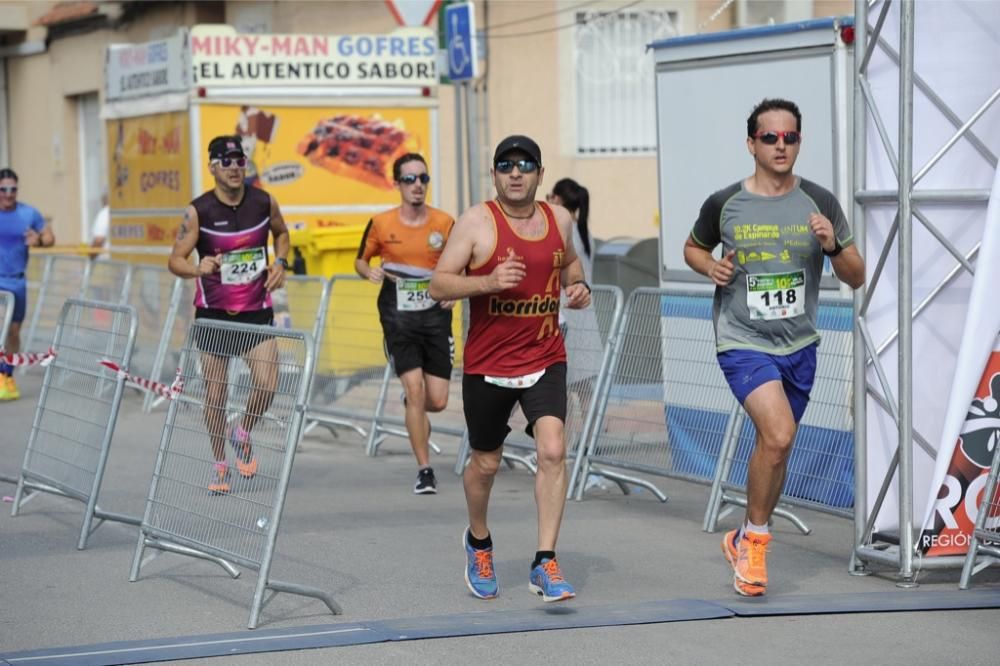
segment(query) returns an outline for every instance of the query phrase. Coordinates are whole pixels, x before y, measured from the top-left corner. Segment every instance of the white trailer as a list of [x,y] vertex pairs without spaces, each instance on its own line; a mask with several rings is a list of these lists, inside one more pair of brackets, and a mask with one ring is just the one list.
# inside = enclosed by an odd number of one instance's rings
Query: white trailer
[[703,202],[711,193],[745,177],[753,171],[752,159],[745,145],[747,116],[761,99],[779,97],[794,101],[803,113],[803,145],[795,172],[833,191],[850,217],[852,191],[851,122],[853,91],[853,17],[841,17],[666,39],[650,44],[655,59],[660,197],[660,284],[699,280],[683,262],[683,246]]

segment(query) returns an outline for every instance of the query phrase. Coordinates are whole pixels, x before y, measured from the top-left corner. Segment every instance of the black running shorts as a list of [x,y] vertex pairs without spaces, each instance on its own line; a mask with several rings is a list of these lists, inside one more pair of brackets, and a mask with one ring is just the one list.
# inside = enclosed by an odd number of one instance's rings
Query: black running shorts
[[436,304],[428,310],[408,312],[395,309],[395,296],[393,292],[391,301],[385,297],[386,291],[384,287],[377,302],[383,331],[386,356],[392,363],[397,376],[414,369],[420,369],[430,375],[451,380],[454,352],[454,340],[452,336],[452,310],[442,308]]
[[487,382],[483,375],[464,374],[463,379],[463,396],[464,410],[471,448],[480,451],[494,451],[502,446],[507,435],[511,430],[508,424],[513,409],[519,402],[528,424],[526,433],[533,438],[533,425],[541,416],[554,416],[565,423],[567,414],[566,363],[561,362],[550,366],[536,384],[527,389],[515,389],[500,387]]
[[[196,327],[194,333],[194,342],[201,351],[221,356],[234,357],[242,356],[260,344],[274,337],[263,334],[249,334],[242,332]],[[196,308],[195,319],[206,319],[260,325],[273,325],[274,319],[273,308],[268,308],[260,310],[235,313],[215,308]]]

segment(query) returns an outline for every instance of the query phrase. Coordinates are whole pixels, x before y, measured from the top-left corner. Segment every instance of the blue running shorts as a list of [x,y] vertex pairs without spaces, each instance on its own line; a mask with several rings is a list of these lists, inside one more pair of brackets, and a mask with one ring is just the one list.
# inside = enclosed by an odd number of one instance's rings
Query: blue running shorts
[[742,405],[753,390],[767,382],[777,380],[781,381],[796,423],[800,421],[807,406],[816,371],[816,355],[818,343],[814,343],[802,349],[787,355],[776,355],[758,351],[741,349],[722,352],[717,355],[718,361],[732,392]]
[[15,323],[23,322],[26,315],[26,305],[27,301],[26,294],[26,280],[23,278],[7,278],[0,276],[0,290],[11,292],[14,296],[14,304],[12,320]]

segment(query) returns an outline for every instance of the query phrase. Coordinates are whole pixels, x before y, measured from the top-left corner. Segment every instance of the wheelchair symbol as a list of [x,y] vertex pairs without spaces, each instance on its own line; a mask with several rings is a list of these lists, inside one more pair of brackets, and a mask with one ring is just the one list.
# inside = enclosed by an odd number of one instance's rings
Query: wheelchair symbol
[[469,51],[469,47],[460,33],[458,23],[458,16],[454,13],[451,17],[452,37],[448,44],[449,62],[452,74],[464,77],[471,62],[471,55]]

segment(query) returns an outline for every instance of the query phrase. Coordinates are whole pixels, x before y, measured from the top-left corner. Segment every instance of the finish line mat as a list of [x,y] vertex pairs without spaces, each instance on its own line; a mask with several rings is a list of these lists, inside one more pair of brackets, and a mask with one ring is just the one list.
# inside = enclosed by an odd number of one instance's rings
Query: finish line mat
[[1000,590],[982,590],[932,592],[912,591],[830,595],[800,595],[713,601],[681,599],[657,601],[626,605],[585,607],[568,603],[541,606],[528,610],[488,611],[459,614],[249,631],[159,639],[128,641],[0,654],[0,665],[113,666],[193,658],[334,647],[385,642],[480,635],[747,617],[790,615],[928,611],[1000,608]]

